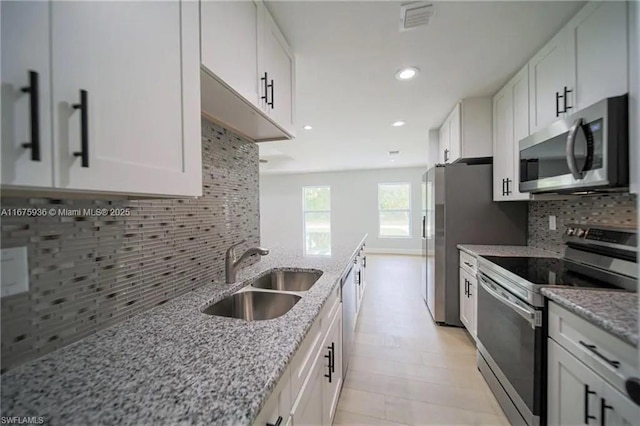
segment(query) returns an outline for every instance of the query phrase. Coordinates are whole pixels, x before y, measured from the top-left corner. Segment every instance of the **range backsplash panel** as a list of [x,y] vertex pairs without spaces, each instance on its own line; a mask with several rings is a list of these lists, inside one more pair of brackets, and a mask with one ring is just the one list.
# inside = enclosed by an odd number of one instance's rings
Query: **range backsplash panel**
[[29,292],[7,297],[1,299],[2,371],[67,345],[99,330],[127,319],[214,280],[224,279],[224,258],[227,247],[246,238],[247,243],[238,249],[259,245],[259,169],[258,146],[215,124],[202,121],[203,177],[203,196],[196,199],[146,200],[124,201],[29,198],[2,198],[2,208],[27,207],[69,209],[121,208],[130,209],[130,216],[96,218],[78,215],[34,218],[18,217],[3,217],[1,223],[2,248],[28,246]]
[[[564,245],[562,239],[562,234],[566,229],[566,225],[572,223],[609,225],[631,227],[637,227],[638,223],[636,194],[609,194],[607,195],[591,195],[569,200],[537,201],[529,201],[529,245],[540,248],[562,253]],[[555,231],[549,229],[549,215],[556,215],[557,226]]]

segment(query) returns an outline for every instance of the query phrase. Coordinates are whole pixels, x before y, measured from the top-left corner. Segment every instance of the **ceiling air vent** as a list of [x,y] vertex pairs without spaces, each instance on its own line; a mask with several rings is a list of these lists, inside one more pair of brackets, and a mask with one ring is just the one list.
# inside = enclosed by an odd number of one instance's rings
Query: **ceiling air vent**
[[401,14],[400,31],[407,31],[419,27],[428,25],[430,19],[434,14],[434,8],[432,3],[424,2],[412,2],[401,5]]

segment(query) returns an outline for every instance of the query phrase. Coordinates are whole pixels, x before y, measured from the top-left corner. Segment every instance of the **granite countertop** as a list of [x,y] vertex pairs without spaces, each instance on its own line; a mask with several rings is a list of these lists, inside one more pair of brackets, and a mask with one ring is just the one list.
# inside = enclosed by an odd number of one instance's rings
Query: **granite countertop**
[[638,311],[638,294],[633,292],[599,289],[586,289],[566,288],[546,287],[541,290],[542,294],[572,312],[609,332],[624,341],[638,348],[639,336]]
[[[160,306],[5,373],[1,378],[1,400],[2,416],[42,416],[48,424],[82,425],[87,424],[210,424],[223,425],[252,424],[332,291],[335,287],[366,237],[361,235],[342,236],[332,247],[332,256],[304,256],[301,249],[271,248],[271,253],[260,261],[238,273],[238,281],[233,284],[209,284]],[[323,274],[317,282],[287,314],[272,320],[248,322],[243,320],[211,316],[201,313],[202,308],[231,294],[249,284],[252,278],[275,267],[284,267],[321,270]]]
[[459,244],[457,248],[474,256],[493,256],[516,257],[545,257],[560,258],[561,254],[554,252],[545,250],[529,246],[494,245],[481,245]]

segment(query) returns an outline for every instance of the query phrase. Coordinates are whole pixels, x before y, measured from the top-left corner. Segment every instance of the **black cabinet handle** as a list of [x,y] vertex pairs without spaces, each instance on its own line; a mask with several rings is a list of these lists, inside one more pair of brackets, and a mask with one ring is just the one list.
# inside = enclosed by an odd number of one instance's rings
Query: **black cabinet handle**
[[21,88],[21,92],[29,94],[30,124],[31,142],[22,143],[22,148],[31,149],[31,161],[41,161],[40,150],[39,114],[39,77],[37,72],[29,70],[29,85]]
[[264,76],[259,79],[263,82],[264,94],[261,98],[263,100],[268,104],[268,86],[267,82],[268,76],[266,71],[264,74]]
[[449,149],[445,149],[444,152],[444,160],[445,162],[448,161],[449,157],[448,159]]
[[473,265],[468,262],[464,261],[463,263],[468,266],[468,267],[473,268]]
[[507,178],[506,181],[506,194],[507,196],[511,194],[512,190],[511,192],[510,187],[511,179]]
[[271,101],[266,103],[270,106],[271,106],[271,109],[274,109],[274,81],[275,80],[271,79],[271,83],[267,86],[270,88],[271,94]]
[[569,90],[567,86],[564,86],[563,93],[564,91],[564,95],[562,96],[564,101],[564,108],[563,112],[566,112],[574,107],[567,105],[568,94],[573,92],[573,90]]
[[606,404],[606,400],[603,398],[601,398],[600,417],[600,422],[601,426],[605,426],[606,422],[606,410],[609,409],[613,410],[612,406]]
[[468,280],[466,279],[464,279],[465,287],[465,296],[469,295],[468,294]]
[[331,369],[332,373],[335,373],[335,342],[332,342],[331,346],[329,347],[331,356]]
[[559,92],[555,92],[556,113],[556,117],[560,117],[559,116],[561,112],[559,109],[559,101],[562,96]]
[[592,391],[589,389],[589,385],[585,384],[584,393],[584,424],[588,424],[589,420],[592,419],[596,419],[596,417],[589,414],[589,395],[596,395],[596,392]]
[[72,105],[73,109],[79,109],[81,114],[80,119],[81,147],[81,151],[74,152],[73,155],[77,157],[81,157],[81,167],[89,167],[89,145],[88,122],[88,92],[85,90],[80,90],[80,103]]
[[502,180],[502,195],[505,196],[506,196],[506,180],[504,177]]
[[470,281],[467,281],[467,297],[471,297],[472,295],[470,291],[471,283]]
[[590,351],[613,367],[617,369],[618,369],[620,365],[620,361],[611,360],[606,357],[598,351],[597,347],[594,345],[588,344],[580,340],[579,343]]
[[267,422],[266,425],[267,426],[280,426],[283,420],[283,418],[282,416],[278,416],[277,420],[276,420],[275,424],[272,424]]
[[327,347],[328,351],[330,352],[326,355],[323,356],[327,359],[328,359],[328,374],[324,374],[324,377],[328,378],[329,383],[332,383],[332,373],[334,372],[333,357],[333,351],[334,345],[332,342],[332,345]]
[[363,258],[363,267],[367,268],[366,267],[366,261],[367,259],[365,255]]

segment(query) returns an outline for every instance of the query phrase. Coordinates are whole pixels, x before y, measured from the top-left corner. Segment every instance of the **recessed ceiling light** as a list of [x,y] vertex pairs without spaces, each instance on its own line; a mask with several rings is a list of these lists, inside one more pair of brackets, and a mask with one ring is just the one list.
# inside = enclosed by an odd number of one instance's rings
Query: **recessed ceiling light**
[[397,121],[392,124],[395,127],[399,127],[404,125],[406,123],[403,121]]
[[388,151],[389,155],[397,155],[401,152],[398,150],[390,150],[392,151]]
[[304,125],[303,128],[305,130],[311,130],[313,127],[310,125]]
[[414,67],[408,67],[400,70],[396,73],[396,78],[399,80],[403,81],[408,80],[413,78],[418,74],[419,70],[418,68]]

